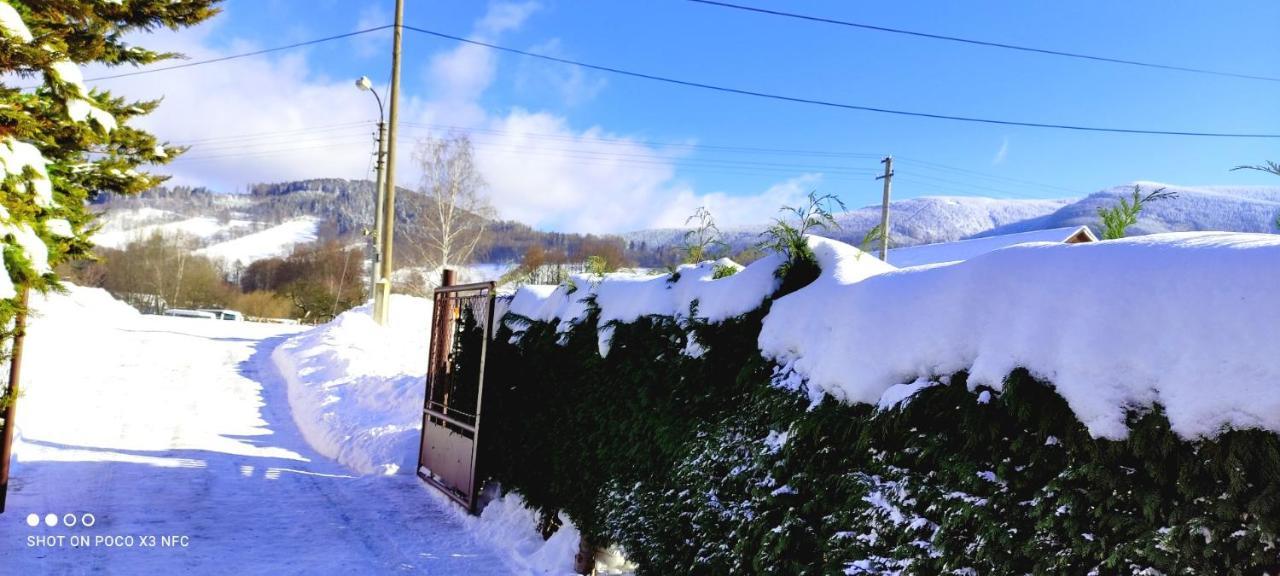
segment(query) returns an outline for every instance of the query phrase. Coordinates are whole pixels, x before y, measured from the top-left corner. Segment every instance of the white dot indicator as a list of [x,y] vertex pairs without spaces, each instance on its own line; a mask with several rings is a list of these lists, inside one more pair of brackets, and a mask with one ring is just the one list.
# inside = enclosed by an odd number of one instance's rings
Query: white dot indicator
[[34,527],[38,526],[40,522],[40,518],[38,514],[32,513],[27,516],[26,521],[29,527]]
[[58,515],[50,513],[45,516],[45,522],[46,526],[51,527],[55,527],[58,522]]

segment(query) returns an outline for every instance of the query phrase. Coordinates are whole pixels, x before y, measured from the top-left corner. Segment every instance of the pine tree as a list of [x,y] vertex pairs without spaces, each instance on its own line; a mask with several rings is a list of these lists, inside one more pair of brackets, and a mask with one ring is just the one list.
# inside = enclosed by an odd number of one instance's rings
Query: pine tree
[[[130,195],[155,186],[166,178],[138,169],[142,166],[164,164],[183,151],[129,125],[130,120],[154,111],[159,101],[131,101],[86,86],[79,68],[84,65],[143,65],[179,56],[130,45],[124,37],[162,27],[175,29],[192,26],[217,14],[216,0],[89,0],[0,0],[0,73],[29,82],[26,86],[0,85],[0,244],[3,248],[3,268],[0,272],[0,326],[8,326],[19,311],[17,295],[25,290],[48,291],[59,287],[54,265],[70,260],[90,257],[93,217],[85,202],[103,193]],[[7,342],[13,334],[0,333],[0,341]]]

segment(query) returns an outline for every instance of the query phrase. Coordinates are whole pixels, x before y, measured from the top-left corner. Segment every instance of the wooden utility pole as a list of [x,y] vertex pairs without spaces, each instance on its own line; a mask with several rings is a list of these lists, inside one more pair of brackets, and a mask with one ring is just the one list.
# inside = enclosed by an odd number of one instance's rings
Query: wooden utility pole
[[387,156],[383,197],[382,223],[379,256],[380,262],[379,287],[375,295],[374,310],[374,318],[377,323],[385,325],[388,319],[393,268],[393,245],[395,217],[395,167],[397,144],[398,99],[400,84],[401,52],[403,29],[403,0],[397,0],[393,34],[392,78],[390,91],[389,134],[387,141]]
[[12,454],[12,444],[16,419],[16,404],[19,392],[20,372],[25,334],[29,288],[23,287],[19,296],[19,307],[15,318],[8,384],[5,397],[7,401],[3,413],[4,420],[3,433],[0,439],[0,513],[5,512]]
[[891,184],[893,173],[893,161],[892,156],[887,156],[881,161],[884,166],[884,174],[876,178],[883,181],[883,191],[882,210],[880,228],[880,259],[887,264],[887,257],[889,238],[889,212],[890,206]]

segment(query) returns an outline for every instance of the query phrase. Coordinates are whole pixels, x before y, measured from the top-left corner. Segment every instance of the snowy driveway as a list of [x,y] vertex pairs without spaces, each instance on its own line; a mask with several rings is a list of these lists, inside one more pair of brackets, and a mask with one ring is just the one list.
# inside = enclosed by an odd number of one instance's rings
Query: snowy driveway
[[[269,360],[271,349],[296,328],[260,324],[146,316],[80,317],[58,311],[32,322],[18,419],[21,438],[7,512],[0,516],[0,572],[11,574],[229,574],[372,574],[395,573],[464,574],[509,573],[492,550],[477,542],[412,476],[354,478],[346,469],[312,451],[296,432],[283,386]],[[48,514],[57,514],[53,527],[44,525]]]

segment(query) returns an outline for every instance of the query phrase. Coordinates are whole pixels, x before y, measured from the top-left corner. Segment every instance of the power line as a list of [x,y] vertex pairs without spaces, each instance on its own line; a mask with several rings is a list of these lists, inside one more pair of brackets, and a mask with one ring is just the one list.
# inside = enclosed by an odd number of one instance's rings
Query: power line
[[1208,75],[1275,82],[1280,82],[1280,77],[1276,77],[1230,72],[1176,65],[1163,64],[1039,48],[1005,43],[914,31],[776,10],[748,6],[715,0],[687,0],[690,2],[776,16],[861,29],[939,40],[1040,54],[1102,62]]
[[175,158],[172,162],[195,161],[201,161],[215,159],[252,157],[285,154],[289,153],[319,149],[341,147],[351,147],[361,145],[360,141],[349,141],[307,146],[289,147],[277,149],[257,150],[248,150],[223,154],[189,156],[185,155]]
[[608,160],[637,158],[643,160],[655,161],[665,164],[721,164],[731,166],[758,167],[770,167],[804,171],[850,171],[861,174],[873,174],[874,170],[856,168],[851,166],[818,165],[717,158],[693,159],[673,154],[647,153],[631,151],[597,150],[581,147],[563,147],[549,146],[533,143],[507,142],[496,140],[478,140],[473,144],[476,148],[486,150],[528,153],[537,152],[542,153],[574,155],[599,158]]
[[[851,181],[839,177],[872,174],[876,170],[846,166],[737,159],[736,155],[771,155],[808,157],[828,160],[878,158],[876,154],[826,150],[731,146],[685,142],[668,142],[597,136],[539,133],[490,128],[404,122],[409,129],[458,131],[480,139],[475,141],[478,149],[500,153],[516,152],[585,161],[572,163],[582,165],[602,165],[608,162],[636,165],[673,164],[705,173],[756,174],[784,171],[818,171],[834,180]],[[252,132],[173,142],[177,145],[191,146],[190,152],[177,160],[194,160],[251,156],[261,153],[277,154],[299,150],[312,150],[311,144],[342,144],[361,137],[349,131],[361,129],[371,123],[365,121],[302,127],[275,132]],[[903,156],[896,159],[924,169],[950,172],[1007,186],[1034,187],[1079,196],[1084,195],[1077,190],[1051,184],[996,175]],[[713,156],[685,156],[636,150],[637,146],[659,147],[728,155],[728,158]],[[629,146],[628,150],[594,149],[588,145]],[[510,136],[535,142],[505,142],[494,138],[500,136]],[[1005,195],[1020,194],[988,187],[973,187]],[[947,180],[951,185],[974,186],[968,183]],[[541,146],[538,141],[550,142],[559,145]],[[905,175],[909,179],[926,174]],[[954,192],[953,188],[934,187]]]
[[[186,68],[234,60],[313,45],[336,40],[357,36],[394,27],[389,24],[381,26],[310,40],[248,52],[235,54],[214,58],[139,70],[83,79],[87,82],[116,79]],[[39,85],[32,85],[19,88],[23,90],[34,89]]]
[[267,131],[207,137],[196,139],[171,141],[170,144],[182,146],[195,145],[205,143],[229,141],[254,140],[266,138],[274,138],[279,136],[303,133],[324,132],[343,130],[372,125],[373,121],[354,121],[345,123],[314,126],[308,126],[291,129]]
[[320,135],[316,137],[302,138],[264,142],[231,143],[212,146],[193,146],[190,151],[198,155],[205,155],[210,152],[239,151],[249,152],[259,149],[268,150],[305,144],[367,141],[368,135],[364,133],[358,134],[332,135]]
[[900,110],[844,103],[818,99],[792,96],[724,86],[633,71],[608,66],[593,64],[522,50],[406,25],[406,29],[433,36],[504,52],[626,76],[690,87],[775,100],[834,108],[915,117],[998,125],[1106,133],[1229,138],[1257,138],[1280,139],[1280,133],[1236,133],[1117,128],[1005,120]]
[[196,61],[124,73],[88,78],[84,81],[99,81],[141,75],[233,60],[312,45],[356,36],[391,28],[391,24],[376,27],[285,45],[255,51]]
[[[804,156],[819,158],[853,158],[857,159],[880,158],[882,154],[860,153],[843,151],[791,149],[785,148],[767,148],[747,146],[726,146],[710,144],[669,142],[645,140],[537,133],[490,128],[471,128],[459,126],[405,122],[406,126],[431,130],[457,131],[473,135],[504,135],[535,140],[544,140],[574,143],[595,143],[611,145],[640,145],[654,147],[689,149],[693,152],[707,151],[733,153],[752,153]],[[923,169],[955,172],[991,181],[1036,187],[1083,196],[1078,190],[1056,185],[1003,176],[897,155],[894,159],[920,165]],[[867,173],[879,173],[876,169]]]
[[[999,188],[994,188],[966,182],[946,179],[923,174],[913,174],[899,174],[902,184],[908,186],[920,186],[955,195],[978,195],[1006,199],[1037,199],[1042,200],[1047,198]],[[971,192],[967,194],[962,193],[965,188],[977,192],[977,194]]]
[[998,182],[1037,187],[1059,192],[1064,192],[1076,195],[1083,195],[1077,190],[1062,186],[1003,176],[927,161],[915,159],[910,157],[899,156],[894,159],[918,166],[923,169],[957,173],[963,176],[973,177]]
[[881,158],[880,154],[814,150],[704,144],[688,142],[659,141],[625,138],[610,138],[582,135],[566,135],[524,132],[487,128],[471,128],[458,126],[407,122],[403,122],[405,125],[437,130],[506,135],[510,134],[537,139],[555,140],[573,142],[588,142],[615,145],[634,145],[665,148],[770,154],[841,158]]

